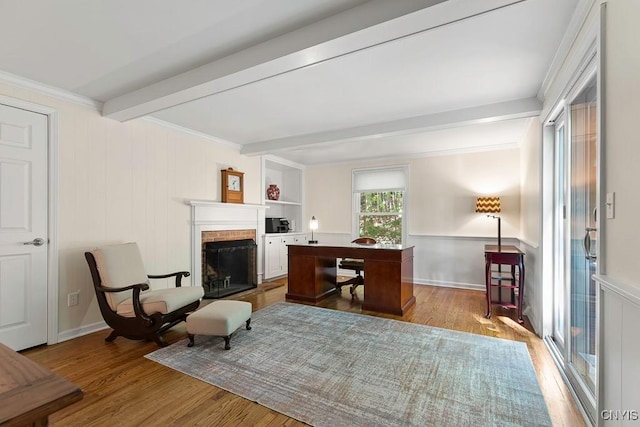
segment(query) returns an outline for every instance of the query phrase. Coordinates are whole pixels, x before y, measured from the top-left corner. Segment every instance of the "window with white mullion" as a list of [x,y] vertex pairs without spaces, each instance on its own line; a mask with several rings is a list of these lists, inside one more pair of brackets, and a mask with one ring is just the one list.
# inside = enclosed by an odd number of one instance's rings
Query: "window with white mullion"
[[408,166],[394,166],[380,168],[353,170],[354,212],[354,236],[359,237],[373,237],[378,243],[389,244],[402,244],[404,239],[404,233],[406,194],[408,175]]

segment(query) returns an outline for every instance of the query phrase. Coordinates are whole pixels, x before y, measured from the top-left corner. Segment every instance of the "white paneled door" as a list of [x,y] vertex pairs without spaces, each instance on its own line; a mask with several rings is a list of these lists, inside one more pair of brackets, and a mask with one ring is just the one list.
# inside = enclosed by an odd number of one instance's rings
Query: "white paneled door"
[[48,118],[44,115],[0,104],[0,341],[17,351],[47,342],[47,241],[48,206],[47,202]]

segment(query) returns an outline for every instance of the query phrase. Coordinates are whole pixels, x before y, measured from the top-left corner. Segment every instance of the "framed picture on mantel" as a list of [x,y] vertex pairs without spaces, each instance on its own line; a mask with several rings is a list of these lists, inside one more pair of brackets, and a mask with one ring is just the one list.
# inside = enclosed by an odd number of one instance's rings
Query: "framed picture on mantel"
[[221,170],[221,200],[225,203],[237,203],[244,204],[244,184],[243,179],[244,173],[229,168],[227,169]]

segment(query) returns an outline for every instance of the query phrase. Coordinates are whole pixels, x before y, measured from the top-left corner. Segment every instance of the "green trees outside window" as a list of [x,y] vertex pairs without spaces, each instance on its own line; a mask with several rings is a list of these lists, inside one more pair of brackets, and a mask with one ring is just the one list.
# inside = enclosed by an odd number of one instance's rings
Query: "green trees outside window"
[[385,192],[367,192],[359,193],[360,197],[359,222],[359,236],[375,238],[378,243],[389,244],[402,244],[402,235],[403,191],[387,191]]

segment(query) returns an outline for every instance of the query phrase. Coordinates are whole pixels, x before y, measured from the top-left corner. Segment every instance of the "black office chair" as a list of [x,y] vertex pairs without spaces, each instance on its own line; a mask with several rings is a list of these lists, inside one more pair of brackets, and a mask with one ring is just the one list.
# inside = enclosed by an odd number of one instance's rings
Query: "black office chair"
[[[355,271],[356,276],[348,280],[340,282],[336,282],[336,288],[340,293],[342,286],[350,285],[350,293],[353,299],[355,296],[355,292],[357,287],[364,284],[364,279],[361,273],[364,269],[364,259],[344,258],[339,262],[339,268],[351,270]],[[366,245],[374,245],[377,243],[375,239],[368,237],[361,237],[352,241],[351,243]]]

